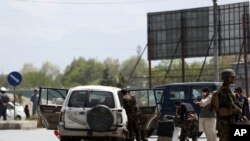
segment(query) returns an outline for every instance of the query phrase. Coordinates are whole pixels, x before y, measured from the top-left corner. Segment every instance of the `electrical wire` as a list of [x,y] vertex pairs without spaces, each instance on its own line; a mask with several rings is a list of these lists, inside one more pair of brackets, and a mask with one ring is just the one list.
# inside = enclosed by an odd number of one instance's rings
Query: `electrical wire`
[[66,1],[65,2],[59,1],[42,1],[26,0],[15,0],[13,1],[26,2],[33,3],[48,4],[66,4],[71,5],[75,4],[80,5],[78,4],[85,5],[117,5],[130,4],[134,4],[149,3],[162,2],[166,2],[166,0],[141,0],[127,1],[113,2],[115,1],[103,2],[74,2],[70,1],[72,2]]

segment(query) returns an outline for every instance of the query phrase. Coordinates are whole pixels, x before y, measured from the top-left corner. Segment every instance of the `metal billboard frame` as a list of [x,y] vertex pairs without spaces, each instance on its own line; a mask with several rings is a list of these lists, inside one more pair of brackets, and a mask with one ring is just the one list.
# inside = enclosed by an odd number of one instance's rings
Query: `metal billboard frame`
[[[174,59],[181,58],[188,58],[197,57],[212,56],[214,55],[213,44],[210,43],[213,41],[214,26],[213,17],[214,16],[213,7],[202,7],[204,8],[183,9],[185,10],[170,11],[150,13],[147,14],[148,32],[148,60]],[[242,50],[244,39],[247,40],[247,53],[250,53],[249,32],[249,2],[242,2],[240,3],[236,3],[218,6],[218,33],[217,37],[218,43],[218,56],[240,54]],[[246,36],[244,36],[244,24],[246,27]]]

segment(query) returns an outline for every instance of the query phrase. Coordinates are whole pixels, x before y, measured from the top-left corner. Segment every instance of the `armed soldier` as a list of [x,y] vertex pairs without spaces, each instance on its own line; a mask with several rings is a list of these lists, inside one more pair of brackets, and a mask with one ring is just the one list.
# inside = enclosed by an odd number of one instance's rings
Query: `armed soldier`
[[122,102],[123,100],[123,105],[125,109],[128,119],[128,124],[127,126],[129,134],[129,141],[134,141],[134,136],[136,136],[136,141],[141,141],[141,131],[140,114],[140,110],[138,106],[134,95],[130,94],[126,89],[122,89],[121,92],[123,96]]
[[217,115],[218,131],[218,136],[219,134],[220,141],[229,141],[230,139],[230,126],[236,123],[236,117],[238,117],[242,112],[240,108],[237,104],[236,98],[234,93],[232,92],[230,88],[230,84],[234,83],[236,74],[235,74],[234,70],[230,69],[226,69],[222,71],[221,76],[223,83],[219,90],[214,93],[212,97],[212,100],[211,105],[212,109],[216,111]]
[[238,101],[242,110],[242,115],[243,116],[239,117],[239,122],[244,122],[242,123],[247,122],[248,122],[249,119],[250,121],[250,114],[249,105],[248,101],[246,97],[244,97],[242,92],[243,92],[241,88],[242,87],[238,87],[234,89],[236,90],[234,91],[236,95],[236,98]]
[[175,122],[181,127],[181,131],[179,139],[181,140],[179,141],[186,141],[188,137],[193,139],[191,140],[193,141],[197,141],[199,132],[199,128],[198,117],[193,107],[190,103],[180,102],[182,101],[176,101],[175,106],[176,104],[176,117]]

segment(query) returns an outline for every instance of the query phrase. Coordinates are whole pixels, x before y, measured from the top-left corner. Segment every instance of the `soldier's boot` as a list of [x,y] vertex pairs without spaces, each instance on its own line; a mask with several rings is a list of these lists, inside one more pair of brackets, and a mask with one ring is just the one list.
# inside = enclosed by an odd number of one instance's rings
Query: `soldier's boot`
[[142,131],[141,133],[141,137],[142,141],[148,141],[147,137],[145,136],[147,135],[145,131]]
[[134,141],[134,137],[133,139],[129,138],[128,141]]
[[141,137],[140,136],[136,136],[136,141],[141,141]]
[[197,137],[192,137],[192,141],[198,141]]
[[180,141],[186,141],[186,139],[184,138],[179,138]]
[[135,139],[133,135],[130,135],[129,137],[129,141],[134,141],[134,139]]

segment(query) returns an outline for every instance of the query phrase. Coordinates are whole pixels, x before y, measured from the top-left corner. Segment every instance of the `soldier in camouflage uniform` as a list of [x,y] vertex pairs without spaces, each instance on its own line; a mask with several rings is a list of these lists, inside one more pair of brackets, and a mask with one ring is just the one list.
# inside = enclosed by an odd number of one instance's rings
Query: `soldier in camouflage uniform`
[[217,123],[218,133],[220,140],[221,141],[229,141],[230,139],[230,126],[236,123],[236,117],[238,117],[242,112],[238,105],[237,101],[236,100],[235,93],[232,92],[229,86],[230,86],[230,84],[234,83],[235,79],[235,74],[234,70],[230,69],[226,69],[222,71],[221,75],[223,82],[222,86],[220,87],[218,91],[214,92],[212,97],[211,106],[214,111],[216,111],[217,115]]
[[192,138],[192,141],[197,141],[198,136],[199,132],[199,128],[198,117],[193,107],[190,103],[187,103],[178,101],[175,103],[176,107],[176,117],[175,121],[178,122],[175,124],[179,124],[180,128],[181,126],[181,131],[179,139],[181,140],[179,141],[184,141],[189,140],[186,138]]
[[123,96],[122,102],[123,100],[123,105],[125,109],[128,119],[128,124],[127,126],[129,134],[129,141],[134,141],[134,136],[136,136],[136,141],[141,141],[141,131],[140,114],[140,110],[138,106],[134,95],[130,94],[127,90],[123,89],[121,92]]

